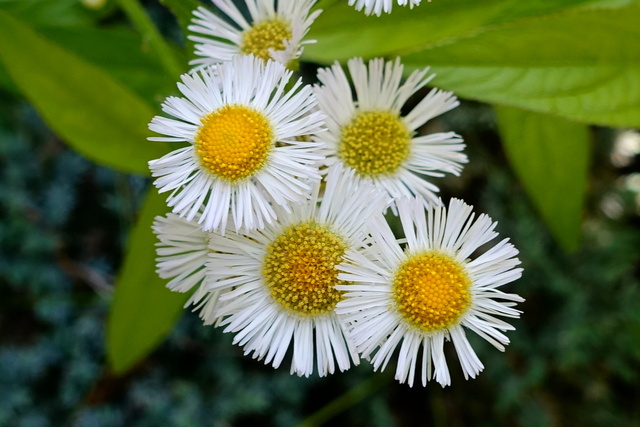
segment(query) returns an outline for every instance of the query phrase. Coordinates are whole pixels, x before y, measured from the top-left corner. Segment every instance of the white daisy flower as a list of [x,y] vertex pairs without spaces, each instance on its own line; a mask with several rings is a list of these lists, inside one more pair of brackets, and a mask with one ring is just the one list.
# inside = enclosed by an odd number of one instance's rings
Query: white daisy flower
[[157,257],[156,262],[158,275],[163,279],[171,279],[167,285],[169,289],[178,292],[187,292],[196,286],[200,285],[205,277],[206,271],[205,266],[209,251],[209,233],[204,231],[196,224],[183,219],[174,214],[170,213],[165,216],[156,216],[152,228],[158,239],[156,246]]
[[185,97],[169,97],[163,104],[163,111],[176,118],[155,117],[149,125],[150,129],[165,136],[148,138],[153,141],[186,142],[190,144],[149,163],[155,185],[161,192],[172,191],[167,200],[174,213],[191,221],[197,216],[203,230],[224,230],[230,215],[237,228],[261,228],[276,217],[272,204],[285,206],[289,203],[306,200],[311,189],[310,181],[319,179],[318,164],[322,157],[318,152],[323,143],[315,141],[302,141],[301,136],[323,131],[323,114],[314,110],[317,104],[311,89],[298,80],[288,92],[285,88],[292,73],[279,64],[271,61],[267,64],[252,56],[239,56],[217,67],[215,72],[209,69],[197,73],[183,75],[178,87]]
[[301,56],[304,44],[315,42],[310,40],[302,41],[312,23],[322,11],[310,12],[315,0],[278,0],[276,5],[275,0],[245,0],[250,16],[249,22],[235,5],[233,0],[212,0],[213,3],[232,23],[199,6],[194,12],[193,25],[189,26],[188,30],[201,35],[189,36],[190,40],[196,42],[195,53],[200,57],[192,61],[192,65],[207,66],[230,60],[236,54],[251,54],[263,60],[273,59],[286,66]]
[[289,213],[280,210],[277,222],[259,230],[241,234],[214,235],[211,239],[207,281],[211,292],[221,292],[219,309],[213,314],[224,319],[225,332],[235,333],[234,343],[243,346],[246,354],[252,353],[253,357],[277,368],[291,347],[292,351],[291,373],[307,377],[314,372],[314,358],[320,376],[334,373],[336,365],[341,372],[358,363],[357,353],[344,337],[343,327],[333,309],[343,296],[343,292],[336,291],[335,286],[340,283],[335,266],[342,262],[345,251],[360,247],[367,234],[364,218],[381,214],[387,203],[386,196],[368,184],[361,184],[340,167],[334,167],[328,173],[324,195],[318,205],[320,182],[315,185],[312,199],[305,204],[295,205]]
[[367,67],[360,57],[347,61],[355,90],[356,100],[352,100],[352,93],[348,79],[340,65],[336,63],[330,68],[319,70],[318,77],[321,85],[315,87],[319,107],[327,116],[326,122],[329,132],[323,134],[323,139],[327,144],[325,151],[327,165],[339,162],[355,170],[357,175],[371,180],[393,198],[419,195],[429,202],[436,202],[437,187],[422,176],[441,177],[446,173],[458,175],[467,159],[461,137],[452,132],[447,132],[419,135],[416,131],[429,120],[460,105],[453,93],[432,89],[407,115],[401,115],[401,110],[407,101],[430,81],[435,75],[427,75],[428,69],[413,72],[402,84],[403,67],[398,59],[394,62],[386,62],[381,58],[370,61]]
[[[158,239],[156,246],[157,256],[156,260],[157,272],[160,278],[169,280],[167,287],[173,291],[184,293],[196,289],[184,306],[196,305],[196,309],[200,309],[204,312],[210,312],[217,307],[218,293],[211,294],[206,288],[204,280],[206,276],[206,264],[208,259],[210,233],[204,231],[194,222],[187,221],[170,212],[165,216],[156,216],[152,228]],[[213,323],[215,319],[212,315],[208,319],[209,323]],[[202,304],[197,304],[206,296],[206,301]]]
[[[393,0],[349,0],[348,4],[351,6],[355,5],[355,9],[359,11],[363,9],[366,15],[374,14],[380,16],[383,11],[386,13],[391,13],[393,5]],[[401,6],[409,5],[410,9],[420,4],[422,0],[397,0],[397,4]]]
[[339,265],[339,279],[353,284],[335,286],[344,293],[344,299],[337,304],[336,312],[351,325],[348,336],[363,357],[370,358],[375,370],[383,370],[399,346],[395,379],[412,387],[417,367],[421,369],[421,381],[424,386],[431,377],[443,386],[450,384],[450,377],[443,349],[445,341],[453,341],[465,378],[476,376],[484,368],[465,336],[465,328],[475,332],[503,352],[509,340],[502,332],[515,329],[497,316],[517,318],[521,312],[512,307],[523,300],[519,295],[502,292],[500,287],[519,278],[523,269],[514,267],[521,263],[517,257],[518,252],[505,238],[478,256],[470,257],[481,247],[498,235],[494,230],[496,223],[484,214],[475,219],[471,207],[454,198],[447,209],[443,206],[431,207],[425,216],[423,201],[405,198],[396,202],[406,238],[397,242],[385,221],[381,221],[372,228],[372,242],[363,253],[351,250],[344,255],[348,262]]

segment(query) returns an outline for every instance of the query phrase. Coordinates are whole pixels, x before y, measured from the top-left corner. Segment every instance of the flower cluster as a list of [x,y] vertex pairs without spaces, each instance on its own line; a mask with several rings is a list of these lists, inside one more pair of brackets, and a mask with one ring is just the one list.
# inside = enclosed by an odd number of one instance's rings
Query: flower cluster
[[[320,11],[312,11],[315,0],[246,0],[246,15],[230,0],[212,0],[219,15],[201,7],[194,11],[191,39],[197,43],[193,70],[177,84],[182,97],[168,97],[161,107],[169,117],[156,116],[148,127],[160,135],[150,140],[184,143],[183,147],[148,163],[159,192],[170,192],[166,200],[172,212],[156,219],[153,228],[158,238],[157,269],[172,291],[191,293],[187,305],[198,311],[205,324],[222,327],[247,354],[276,368],[286,359],[291,361],[290,372],[307,377],[316,370],[320,377],[358,364],[361,356],[381,371],[396,356],[396,379],[412,385],[419,375],[424,386],[431,379],[448,386],[450,377],[444,353],[445,341],[452,341],[465,377],[474,377],[484,368],[466,338],[465,330],[473,331],[502,351],[509,341],[504,332],[514,328],[499,317],[518,317],[520,296],[503,292],[500,288],[521,276],[517,250],[505,239],[494,244],[496,223],[485,215],[475,216],[470,206],[455,198],[446,205],[438,198],[434,178],[460,174],[467,159],[461,137],[453,132],[423,133],[419,130],[427,122],[459,105],[453,93],[425,88],[434,76],[426,68],[406,75],[400,61],[350,59],[344,70],[338,62],[318,72],[316,86],[305,85],[290,69],[302,54],[306,33]],[[392,2],[349,0],[349,4],[368,13],[390,12]],[[386,218],[396,216],[404,235],[395,236]],[[397,2],[413,7],[419,0]]]

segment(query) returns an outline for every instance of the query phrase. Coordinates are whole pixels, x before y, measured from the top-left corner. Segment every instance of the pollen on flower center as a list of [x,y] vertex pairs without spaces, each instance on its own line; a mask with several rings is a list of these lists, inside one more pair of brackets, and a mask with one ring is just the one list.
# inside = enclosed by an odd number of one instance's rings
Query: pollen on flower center
[[263,167],[274,144],[274,136],[272,128],[266,117],[259,112],[242,105],[226,105],[208,114],[201,119],[202,125],[195,136],[195,149],[204,168],[213,174],[227,181],[235,182],[250,177]]
[[471,282],[462,265],[450,256],[434,251],[428,251],[410,257],[400,265],[393,280],[393,296],[398,310],[409,323],[427,332],[435,331],[452,326],[468,308],[471,304],[470,286]]
[[266,61],[272,58],[268,50],[280,51],[285,49],[284,41],[292,38],[291,25],[279,19],[274,19],[255,24],[243,34],[243,40],[240,49],[242,54],[251,54]]
[[298,314],[312,316],[329,313],[343,297],[343,293],[335,289],[336,284],[345,283],[339,280],[336,265],[342,262],[342,257],[346,249],[344,241],[327,227],[313,222],[302,222],[287,227],[267,248],[267,253],[263,261],[262,272],[271,295],[282,307]]
[[344,163],[363,176],[374,176],[394,173],[406,159],[409,155],[410,132],[395,113],[379,111],[360,112],[348,125],[342,128],[341,137],[338,154]]

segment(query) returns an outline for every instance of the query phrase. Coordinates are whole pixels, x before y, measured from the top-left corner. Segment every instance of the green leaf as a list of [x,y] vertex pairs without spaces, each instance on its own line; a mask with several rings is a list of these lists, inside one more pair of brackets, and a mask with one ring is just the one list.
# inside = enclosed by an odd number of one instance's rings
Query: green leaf
[[583,122],[617,126],[640,127],[640,39],[640,8],[638,1],[622,0],[597,1],[573,0],[555,1],[488,0],[484,1],[461,0],[454,2],[425,3],[412,10],[400,7],[391,14],[378,18],[367,17],[342,3],[328,9],[312,27],[310,38],[316,38],[319,43],[305,47],[304,58],[325,63],[357,56],[371,57],[400,55],[409,69],[430,66],[437,74],[434,85],[456,92],[461,97],[548,113]]
[[107,356],[112,369],[118,374],[124,373],[148,354],[167,336],[178,319],[188,295],[171,292],[166,287],[166,281],[159,278],[155,271],[155,246],[156,238],[151,229],[154,218],[167,212],[165,198],[157,193],[155,189],[151,189],[141,210],[138,221],[130,235],[125,258],[116,284],[114,297],[107,326]]
[[49,41],[28,26],[0,10],[0,60],[15,83],[32,104],[36,107],[50,127],[75,149],[95,161],[127,172],[148,173],[147,161],[163,156],[168,150],[168,144],[148,142],[146,126],[154,115],[153,110],[141,99],[99,68],[92,65],[58,45]]
[[508,107],[500,107],[496,109],[498,123],[505,151],[513,169],[556,240],[567,251],[575,250],[579,244],[581,232],[581,221],[587,183],[588,168],[591,151],[588,128],[584,125],[567,121],[563,119]]
[[9,92],[19,95],[20,91],[15,85],[4,67],[0,61],[0,88]]
[[521,19],[542,16],[578,6],[594,3],[594,0],[525,1],[520,0],[457,0],[426,3],[412,9],[405,7],[394,7],[393,13],[377,17],[367,16],[342,2],[327,8],[314,23],[307,38],[318,40],[316,44],[305,46],[304,59],[327,64],[337,59],[343,61],[354,56],[368,57],[394,55],[414,51],[485,31],[491,28]]
[[433,85],[454,91],[462,97],[493,103],[513,106],[556,115],[583,122],[617,126],[640,126],[640,17],[640,6],[635,5],[623,8],[595,10],[585,9],[556,14],[542,19],[525,20],[404,56],[403,61],[407,66],[420,67],[430,64],[437,75]]
[[105,10],[96,11],[84,6],[80,0],[0,0],[0,8],[21,20],[37,26],[43,25],[60,27],[83,26],[89,26],[102,17],[104,17]]
[[158,107],[168,94],[176,90],[175,78],[163,71],[162,65],[158,59],[156,53],[150,50],[140,35],[124,27],[107,29],[99,28],[41,28],[41,34],[86,61],[99,67],[142,98],[153,101]]

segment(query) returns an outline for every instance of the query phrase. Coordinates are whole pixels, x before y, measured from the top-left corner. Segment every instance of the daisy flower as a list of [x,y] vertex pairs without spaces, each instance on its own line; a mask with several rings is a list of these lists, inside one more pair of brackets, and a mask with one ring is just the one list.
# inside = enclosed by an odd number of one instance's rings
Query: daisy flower
[[343,297],[343,292],[335,289],[341,283],[337,278],[338,272],[335,266],[342,262],[344,252],[360,247],[367,234],[363,219],[376,214],[381,217],[387,203],[386,196],[367,183],[361,184],[338,166],[328,172],[324,195],[319,203],[320,182],[315,185],[312,199],[306,203],[293,206],[291,213],[279,212],[278,221],[260,230],[239,234],[212,235],[210,246],[213,251],[209,256],[207,283],[212,292],[221,292],[219,309],[213,314],[225,319],[221,322],[227,332],[235,333],[234,343],[244,347],[245,354],[252,353],[253,357],[277,368],[291,347],[292,351],[291,373],[307,377],[314,372],[314,358],[320,376],[334,373],[336,365],[341,372],[358,363],[357,353],[344,336],[343,326],[334,312],[334,307]]
[[[206,265],[208,258],[210,233],[204,231],[194,222],[187,221],[169,212],[166,216],[157,216],[152,226],[153,232],[157,237],[156,250],[157,256],[156,260],[157,272],[160,278],[169,280],[167,287],[173,291],[184,293],[196,289],[184,306],[195,305],[206,296],[207,301],[195,308],[207,313],[216,308],[218,294],[211,295],[204,285],[206,274]],[[208,321],[212,324],[215,319],[210,316]]]
[[398,59],[394,62],[384,62],[383,58],[374,59],[366,66],[361,58],[355,58],[348,61],[348,68],[353,81],[356,100],[352,101],[352,94],[348,79],[340,65],[336,63],[330,68],[320,70],[317,75],[321,85],[315,87],[319,107],[327,115],[326,124],[329,131],[322,136],[327,145],[325,151],[327,165],[339,162],[355,170],[357,176],[368,178],[394,198],[405,196],[421,195],[426,201],[435,202],[438,188],[422,176],[441,177],[446,173],[458,175],[467,159],[461,137],[452,132],[437,133],[418,135],[417,130],[429,120],[456,107],[460,103],[452,93],[433,89],[406,115],[401,115],[401,110],[409,98],[426,85],[435,75],[427,75],[428,69],[413,72],[402,84],[403,67]]
[[454,198],[447,208],[435,205],[425,214],[423,201],[405,198],[396,202],[406,238],[400,242],[395,239],[386,222],[380,221],[372,229],[372,242],[363,253],[350,250],[344,255],[348,262],[338,265],[340,280],[353,283],[349,285],[338,284],[335,288],[344,292],[344,299],[337,304],[336,312],[350,324],[348,335],[363,357],[370,358],[374,370],[383,370],[399,347],[395,379],[412,387],[418,366],[423,386],[431,377],[443,386],[450,384],[450,376],[444,354],[444,341],[452,341],[465,376],[474,378],[484,367],[466,338],[465,329],[473,331],[502,351],[509,340],[502,332],[515,329],[497,316],[517,318],[521,312],[512,307],[524,300],[516,294],[503,293],[500,287],[519,278],[523,269],[514,267],[521,263],[517,257],[518,252],[505,238],[478,256],[473,256],[479,248],[496,237],[495,223],[484,213],[475,220],[471,207]]
[[[355,5],[355,9],[359,11],[363,9],[366,15],[374,14],[380,16],[383,11],[386,13],[391,13],[393,4],[393,0],[349,0],[348,4],[351,6]],[[421,0],[397,0],[398,5],[403,6],[409,5],[410,9],[420,4]]]
[[158,275],[163,279],[171,279],[167,285],[169,289],[178,292],[186,292],[201,284],[206,274],[205,266],[209,251],[209,233],[203,231],[195,223],[187,221],[174,214],[170,213],[165,216],[157,216],[152,226],[153,231],[157,238],[156,249],[157,257],[156,262]]
[[280,64],[271,61],[267,64],[252,56],[238,55],[231,61],[212,69],[183,75],[178,87],[184,97],[169,97],[162,105],[164,112],[175,118],[156,116],[149,125],[149,129],[165,136],[148,138],[153,141],[186,142],[190,144],[149,163],[155,185],[162,192],[171,191],[167,201],[174,213],[191,221],[198,215],[197,221],[204,231],[225,229],[229,215],[237,228],[261,228],[276,217],[273,205],[285,206],[291,202],[300,202],[306,199],[311,189],[308,179],[319,180],[318,163],[323,157],[317,152],[322,146],[322,142],[301,140],[301,136],[322,131],[324,114],[314,111],[316,102],[311,89],[298,80],[288,92],[285,88],[292,74]]
[[235,5],[233,0],[211,0],[230,22],[199,6],[194,12],[193,25],[189,26],[188,30],[201,35],[189,36],[190,40],[196,42],[195,53],[200,57],[192,61],[193,65],[206,66],[230,60],[235,54],[251,54],[265,61],[272,59],[286,66],[301,56],[303,45],[314,41],[302,41],[312,23],[322,11],[310,12],[315,0],[280,0],[276,2],[272,0],[245,0],[250,16],[249,22]]

